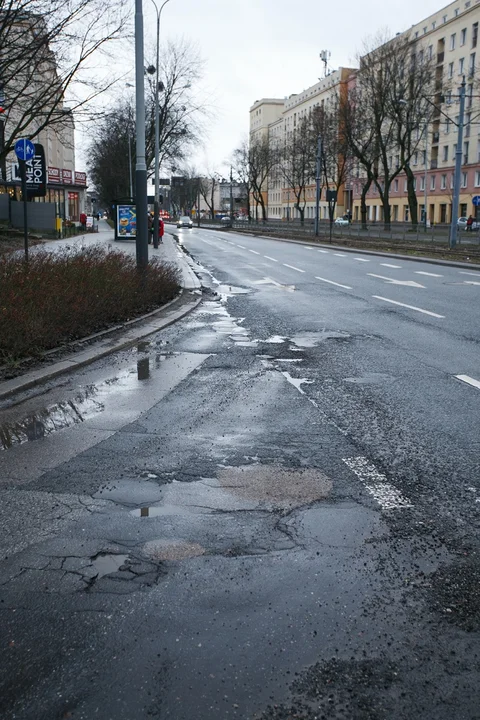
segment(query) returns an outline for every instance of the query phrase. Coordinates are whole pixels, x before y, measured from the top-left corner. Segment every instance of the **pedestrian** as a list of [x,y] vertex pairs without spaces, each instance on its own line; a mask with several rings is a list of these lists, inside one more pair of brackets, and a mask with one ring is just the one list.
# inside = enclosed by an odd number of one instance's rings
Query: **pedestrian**
[[86,229],[86,227],[87,215],[83,212],[82,211],[79,218],[82,229]]
[[473,218],[472,215],[470,215],[467,220],[466,225],[466,230],[468,231],[472,231],[473,222]]
[[153,220],[151,215],[149,211],[147,216],[148,228],[148,244],[152,244],[153,232]]

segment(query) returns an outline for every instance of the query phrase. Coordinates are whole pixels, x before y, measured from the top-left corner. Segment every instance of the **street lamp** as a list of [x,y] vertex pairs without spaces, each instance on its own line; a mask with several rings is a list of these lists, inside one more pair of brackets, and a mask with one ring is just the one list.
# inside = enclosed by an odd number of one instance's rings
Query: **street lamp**
[[170,0],[165,0],[158,10],[155,0],[151,0],[155,8],[157,15],[157,28],[156,51],[156,75],[155,98],[155,167],[154,171],[155,173],[154,182],[155,186],[154,195],[154,214],[153,237],[153,244],[154,248],[158,248],[159,229],[159,94],[160,90],[159,75],[159,53],[160,31],[160,24],[161,14],[164,7]]
[[136,245],[136,253],[137,269],[142,270],[146,269],[148,262],[148,232],[147,213],[148,209],[147,198],[147,173],[145,153],[145,108],[144,85],[144,64],[143,11],[142,0],[135,0],[135,88],[136,110],[136,167],[135,171],[136,203],[136,220],[137,224]]
[[[133,191],[132,168],[132,163],[131,146],[130,123],[131,119],[130,114],[130,105],[129,107],[129,119],[127,127],[128,143],[128,150],[129,172],[129,182],[130,196],[130,200],[133,200]],[[126,87],[135,87],[130,83],[126,83]]]

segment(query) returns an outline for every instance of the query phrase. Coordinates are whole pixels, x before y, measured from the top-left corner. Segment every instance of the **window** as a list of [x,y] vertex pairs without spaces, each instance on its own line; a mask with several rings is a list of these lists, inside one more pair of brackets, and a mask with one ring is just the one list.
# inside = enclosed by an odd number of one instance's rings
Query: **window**
[[450,62],[448,66],[448,78],[452,79],[454,72],[454,63],[452,62]]
[[426,25],[423,29],[423,34],[426,34],[428,29]]
[[466,172],[462,172],[461,185],[462,188],[466,188],[468,184],[468,173]]
[[422,153],[422,164],[424,165],[426,164],[427,156],[426,150],[423,150]]
[[417,188],[417,184],[416,177],[414,177],[413,180],[413,189],[416,190]]
[[398,192],[399,184],[399,183],[398,179],[395,179],[394,184],[394,192]]
[[465,2],[465,9],[468,9],[471,5],[471,0],[467,0],[467,2]]
[[466,44],[467,34],[467,29],[465,28],[466,29],[462,29],[460,35],[460,45],[462,46]]
[[418,31],[416,31],[415,34],[415,38],[418,38]]
[[475,72],[475,67],[476,53],[471,53],[469,61],[469,68],[468,72],[470,76],[473,76]]
[[469,161],[469,143],[467,140],[465,143],[464,141],[463,152],[463,164],[467,164]]
[[446,16],[445,14],[442,19],[443,24],[445,24],[447,22],[448,18],[447,14]]
[[453,189],[454,187],[454,174],[452,173],[450,177],[450,189]]
[[443,160],[444,162],[448,161],[449,151],[449,146],[447,145],[448,146],[443,146]]
[[472,107],[473,99],[473,85],[469,84],[467,88],[466,102],[466,106],[467,108],[471,108]]
[[433,45],[430,45],[428,48],[427,54],[427,58],[430,59],[432,59],[433,55]]
[[407,181],[405,178],[404,185],[404,192],[407,192]]
[[457,7],[454,11],[455,18],[456,17],[459,15],[459,10]]
[[418,163],[418,152],[415,152],[413,156],[413,165],[417,165]]
[[442,174],[441,179],[441,188],[442,190],[446,189],[446,184],[447,176],[446,174]]
[[420,190],[423,191],[425,190],[425,177],[422,175],[420,178]]
[[480,187],[480,171],[476,171],[475,176],[475,187]]
[[434,30],[436,27],[436,21],[433,21],[432,24],[432,29]]
[[450,105],[452,101],[452,92],[450,91],[448,91],[445,96],[445,100],[446,104]]
[[432,175],[430,179],[430,188],[431,190],[435,190],[436,182],[436,176],[434,175]]
[[466,114],[465,119],[465,126],[464,124],[465,132],[465,137],[470,137],[471,127],[471,114],[470,112]]
[[478,36],[478,22],[477,22],[473,24],[472,29],[472,48],[476,48],[477,44]]
[[464,58],[460,58],[459,63],[459,74],[462,75],[463,75],[465,70],[464,68],[465,64],[465,60]]
[[447,118],[445,122],[445,134],[449,134],[450,130],[450,126],[451,122],[450,118]]
[[456,46],[456,33],[453,33],[450,37],[450,50],[454,50]]

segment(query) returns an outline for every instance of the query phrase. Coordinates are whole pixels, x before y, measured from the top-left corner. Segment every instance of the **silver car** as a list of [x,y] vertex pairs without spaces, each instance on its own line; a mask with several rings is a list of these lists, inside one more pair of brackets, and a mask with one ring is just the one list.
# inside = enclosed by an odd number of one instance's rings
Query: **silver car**
[[187,216],[182,216],[178,219],[177,224],[177,228],[187,227],[188,228],[193,228],[193,222],[191,218]]

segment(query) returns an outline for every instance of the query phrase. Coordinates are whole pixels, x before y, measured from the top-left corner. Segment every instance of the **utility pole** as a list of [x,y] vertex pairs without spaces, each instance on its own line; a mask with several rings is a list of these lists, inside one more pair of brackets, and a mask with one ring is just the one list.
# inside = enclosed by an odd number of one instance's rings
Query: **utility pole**
[[232,227],[233,225],[233,169],[231,165],[230,170],[230,220]]
[[158,249],[159,233],[159,143],[159,92],[163,89],[163,85],[159,80],[159,54],[160,32],[160,25],[161,15],[163,8],[170,0],[165,0],[158,11],[156,3],[152,0],[156,10],[157,17],[156,56],[156,72],[155,95],[155,147],[154,192],[154,214],[153,237],[153,247]]
[[144,36],[142,0],[135,0],[135,77],[136,113],[136,166],[135,170],[137,234],[136,239],[136,253],[137,269],[142,270],[146,269],[148,262],[148,228],[147,213],[148,209],[147,198],[147,173],[145,153],[145,108],[144,85]]
[[316,164],[316,193],[315,216],[315,236],[319,236],[319,224],[320,204],[321,182],[320,184],[321,176],[321,162],[323,145],[322,144],[322,138],[319,134],[318,139],[317,149]]
[[458,229],[457,225],[458,221],[458,211],[460,195],[461,175],[463,148],[463,134],[465,107],[466,84],[464,75],[460,90],[460,103],[457,144],[454,183],[450,238],[449,249],[455,248],[457,241]]
[[425,151],[424,174],[424,232],[427,233],[428,219],[428,209],[427,211],[428,195],[427,183],[428,177],[428,163],[427,159],[428,143],[428,119],[425,122]]

